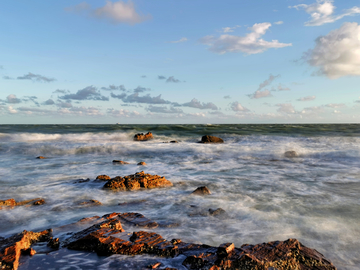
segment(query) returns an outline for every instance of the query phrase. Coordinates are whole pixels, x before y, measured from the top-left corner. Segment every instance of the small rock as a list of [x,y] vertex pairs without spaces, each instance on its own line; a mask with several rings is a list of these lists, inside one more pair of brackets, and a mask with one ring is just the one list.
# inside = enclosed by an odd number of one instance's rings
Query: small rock
[[153,139],[153,136],[151,132],[149,132],[145,134],[141,133],[134,135],[134,141],[145,141]]
[[111,179],[111,177],[107,175],[98,175],[96,178],[96,180],[105,181],[107,181]]
[[295,151],[287,151],[284,153],[285,157],[290,158],[298,157],[298,153]]
[[87,201],[81,202],[80,205],[85,206],[89,206],[102,205],[102,203],[100,201],[96,200],[89,200]]
[[191,193],[191,194],[198,195],[210,195],[211,193],[209,189],[205,186],[201,186],[203,187],[198,187],[196,190]]
[[78,180],[74,182],[74,184],[81,183],[89,182],[90,180],[90,178],[86,178],[88,179],[78,179]]
[[47,158],[43,156],[40,156],[36,157],[36,159],[45,159]]
[[223,244],[218,247],[217,254],[220,257],[226,257],[234,251],[235,247],[233,243],[226,243],[224,244]]
[[148,165],[144,162],[138,162],[140,163],[136,164],[140,166],[141,165],[145,166]]
[[159,268],[157,267],[161,266],[161,262],[156,262],[158,263],[151,264],[147,266],[147,268],[154,269]]
[[204,135],[206,136],[203,136],[200,143],[224,143],[223,139],[213,136],[208,135]]
[[45,204],[45,200],[43,199],[39,199],[41,200],[35,200],[37,201],[33,202],[33,205],[41,205]]
[[114,160],[111,162],[121,164],[131,164],[129,163],[124,161],[118,160]]
[[47,246],[51,247],[53,249],[59,249],[60,245],[60,243],[59,238],[53,238],[48,242]]
[[213,210],[215,209],[209,209],[209,214],[212,216],[219,216],[219,215],[223,216],[227,215],[225,210],[221,208],[216,208],[218,209]]

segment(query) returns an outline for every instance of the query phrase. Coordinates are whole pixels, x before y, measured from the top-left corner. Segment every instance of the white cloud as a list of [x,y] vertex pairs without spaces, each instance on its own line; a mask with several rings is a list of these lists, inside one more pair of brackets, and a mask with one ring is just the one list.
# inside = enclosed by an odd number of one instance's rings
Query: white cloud
[[281,113],[289,114],[293,114],[297,113],[295,109],[292,104],[288,103],[283,103],[285,104],[277,104],[276,106],[280,108],[277,111]]
[[268,79],[263,82],[259,85],[258,89],[257,89],[258,91],[271,84],[275,79],[280,77],[280,74],[275,76],[271,74],[270,74]]
[[297,101],[310,101],[315,99],[317,97],[315,96],[309,96],[305,97],[297,99]]
[[340,77],[349,75],[358,76],[360,75],[360,26],[356,23],[350,23],[346,22],[339,29],[335,29],[325,36],[321,36],[316,39],[316,44],[315,48],[306,53],[304,57],[311,66],[319,67],[319,70],[314,74],[321,75],[325,75],[331,79],[335,79]]
[[256,99],[265,97],[269,97],[272,96],[270,91],[267,89],[263,90],[264,91],[257,90],[255,93],[248,95],[251,99]]
[[271,23],[258,23],[248,28],[251,32],[244,36],[245,37],[225,34],[217,38],[213,36],[207,36],[200,39],[201,43],[209,46],[209,50],[216,53],[222,54],[230,52],[242,52],[248,54],[254,54],[261,53],[271,48],[281,48],[293,45],[290,43],[281,43],[276,40],[266,41],[261,38],[271,26]]
[[127,110],[122,109],[116,110],[112,108],[111,108],[107,110],[107,114],[111,115],[113,117],[123,117],[127,118],[132,117],[137,117],[141,116],[139,112],[135,111],[131,112]]
[[274,22],[274,24],[279,25],[283,24],[283,21],[276,21],[278,22]]
[[291,89],[287,87],[282,85],[282,84],[279,83],[278,88],[277,86],[277,91],[290,91]]
[[194,97],[191,101],[183,104],[181,106],[189,107],[201,109],[205,109],[218,110],[218,108],[215,104],[211,102],[207,103],[202,103],[198,100],[195,98]]
[[235,29],[241,27],[240,25],[237,25],[233,27],[226,27],[222,28],[222,32],[225,33],[234,32]]
[[244,112],[249,111],[248,109],[244,107],[239,103],[237,101],[230,104],[232,110],[236,112]]
[[157,113],[183,113],[183,110],[182,110],[178,108],[170,107],[170,109],[169,109],[165,106],[156,106],[150,105],[146,110],[150,112]]
[[328,107],[333,108],[339,108],[347,106],[346,105],[342,103],[334,104],[330,103],[332,104],[327,104],[324,106]]
[[11,106],[8,106],[8,112],[12,114],[18,113],[16,112],[18,111]]
[[310,21],[305,23],[306,26],[319,26],[327,23],[331,23],[341,19],[346,16],[350,16],[360,14],[360,8],[355,6],[353,8],[346,10],[340,15],[333,15],[336,8],[333,4],[334,0],[317,0],[316,3],[310,4],[311,5],[302,4],[294,6],[289,6],[289,8],[304,9],[311,17]]
[[70,12],[83,13],[87,13],[92,16],[101,19],[111,20],[110,21],[115,24],[121,23],[125,23],[133,25],[133,24],[140,23],[151,18],[150,14],[146,16],[140,14],[136,12],[135,7],[132,1],[125,2],[120,0],[121,1],[114,2],[110,1],[106,1],[105,6],[94,9],[92,9],[90,4],[84,2],[76,6],[64,9]]
[[185,37],[183,37],[179,40],[175,41],[170,41],[170,43],[179,43],[188,41],[189,40]]

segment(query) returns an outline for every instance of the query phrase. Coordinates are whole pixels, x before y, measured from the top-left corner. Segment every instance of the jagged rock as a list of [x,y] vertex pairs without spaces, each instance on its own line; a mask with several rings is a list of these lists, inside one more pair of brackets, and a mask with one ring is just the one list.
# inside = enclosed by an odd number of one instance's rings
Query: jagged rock
[[43,199],[39,199],[41,200],[37,200],[31,204],[35,205],[41,205],[45,204],[45,200]]
[[156,228],[159,226],[158,223],[155,222],[147,218],[141,214],[139,213],[125,213],[117,215],[123,220],[123,221],[134,226],[136,226],[148,228]]
[[141,133],[134,135],[134,141],[145,141],[153,139],[153,136],[151,132],[149,132],[145,134]]
[[284,154],[285,157],[290,158],[298,157],[298,153],[295,151],[286,151]]
[[38,198],[16,202],[15,199],[11,198],[12,199],[4,200],[0,200],[0,209],[1,211],[2,207],[7,207],[12,208],[16,206],[20,206],[27,205],[25,206],[37,205],[41,205],[45,203],[45,200],[40,198]]
[[96,180],[105,181],[107,181],[111,179],[111,177],[107,175],[98,175],[96,178]]
[[129,163],[124,161],[118,160],[114,160],[111,162],[118,164],[131,164]]
[[108,181],[104,186],[104,188],[115,190],[136,190],[142,188],[147,188],[151,189],[152,188],[165,187],[172,186],[172,183],[163,177],[157,175],[153,175],[147,174],[142,171],[134,174],[123,177],[118,176]]
[[16,199],[10,198],[12,199],[4,200],[0,200],[0,209],[2,209],[2,206],[13,207],[17,205],[16,201],[14,200]]
[[144,162],[138,162],[140,163],[136,164],[140,166],[141,165],[145,166],[148,165]]
[[51,247],[53,249],[59,249],[60,245],[60,243],[59,238],[53,238],[48,242],[47,246]]
[[211,193],[209,189],[205,186],[201,186],[203,187],[198,187],[196,190],[191,193],[191,194],[196,195],[210,195]]
[[89,182],[90,180],[90,178],[86,178],[88,179],[78,179],[78,180],[74,182],[74,184],[81,183]]
[[224,143],[223,139],[222,139],[218,137],[208,135],[204,135],[206,136],[203,136],[200,143]]
[[8,238],[4,239],[0,241],[0,269],[12,269],[16,270],[19,265],[19,261],[20,257],[23,252],[34,256],[34,250],[30,249],[32,244],[38,242],[44,242],[49,240],[51,236],[52,231],[51,230],[45,230],[41,232],[36,232],[28,231],[24,230],[22,233],[16,234]]
[[40,156],[36,157],[36,159],[45,159],[47,158],[43,156]]
[[209,214],[212,216],[219,216],[226,217],[227,215],[226,211],[225,210],[221,208],[216,208],[218,209],[209,209]]

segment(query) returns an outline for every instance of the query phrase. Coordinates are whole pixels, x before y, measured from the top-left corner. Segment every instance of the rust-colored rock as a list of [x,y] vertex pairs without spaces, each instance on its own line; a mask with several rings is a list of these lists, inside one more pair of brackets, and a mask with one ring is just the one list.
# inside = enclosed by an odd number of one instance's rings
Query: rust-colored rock
[[8,207],[13,207],[17,205],[16,201],[14,200],[16,199],[10,198],[12,199],[4,200],[0,200],[0,208],[1,210],[3,206]]
[[35,254],[33,249],[31,249],[31,245],[36,242],[41,242],[48,241],[51,236],[51,230],[46,230],[41,232],[37,232],[28,231],[24,230],[23,232],[2,240],[0,242],[0,269],[17,269],[19,264],[19,260],[22,253],[31,255]]
[[222,139],[218,137],[207,135],[206,135],[202,137],[201,142],[202,143],[224,143],[223,139]]
[[125,165],[126,164],[131,164],[129,163],[124,161],[118,160],[113,160],[112,162],[116,164],[121,164]]
[[199,187],[194,191],[190,194],[197,195],[210,195],[211,193],[209,189],[205,186],[200,186],[202,187]]
[[299,156],[297,152],[295,151],[286,151],[284,154],[285,157],[290,158],[298,157]]
[[107,181],[111,179],[111,177],[107,175],[98,175],[96,178],[96,180],[105,181]]
[[140,165],[144,166],[148,165],[144,162],[139,162],[137,165],[142,166]]
[[150,228],[155,228],[159,226],[158,223],[155,222],[147,218],[141,214],[139,213],[130,213],[132,212],[128,213],[119,214],[119,217],[125,222],[132,225],[141,227]]
[[138,172],[134,174],[123,177],[118,176],[108,181],[103,187],[114,190],[136,190],[142,188],[147,188],[151,189],[152,188],[165,187],[172,186],[172,183],[163,177],[157,175],[153,175],[147,174],[143,172]]
[[12,199],[4,200],[0,200],[0,209],[1,211],[2,207],[7,207],[12,208],[16,206],[24,206],[41,205],[45,203],[45,200],[40,198],[38,198],[16,202],[15,199],[11,198]]
[[145,134],[141,133],[134,135],[134,141],[145,141],[153,139],[153,136],[151,132],[149,132]]
[[45,159],[47,158],[43,156],[40,156],[36,157],[36,159]]
[[39,199],[41,200],[37,200],[32,203],[34,205],[41,205],[45,204],[45,200],[43,199]]

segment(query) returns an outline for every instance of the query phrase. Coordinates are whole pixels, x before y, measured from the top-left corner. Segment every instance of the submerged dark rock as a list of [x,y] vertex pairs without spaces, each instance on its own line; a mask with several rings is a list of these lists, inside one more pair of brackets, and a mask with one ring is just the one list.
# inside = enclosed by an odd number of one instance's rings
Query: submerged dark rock
[[124,161],[118,160],[113,160],[112,162],[116,164],[131,164],[129,163]]
[[36,157],[36,159],[45,159],[47,158],[43,156],[40,156]]
[[297,152],[295,151],[286,151],[284,154],[285,157],[290,158],[298,157],[299,156]]
[[197,195],[210,195],[211,193],[209,189],[205,186],[200,186],[202,187],[199,187],[190,194]]
[[134,136],[134,141],[145,141],[153,139],[153,134],[150,132],[149,132],[145,134],[141,133],[139,133],[135,135]]
[[206,136],[203,136],[200,142],[201,143],[224,143],[223,139],[222,139],[218,137],[208,135],[204,135]]
[[140,162],[136,165],[142,166],[146,166],[147,164],[144,162]]

